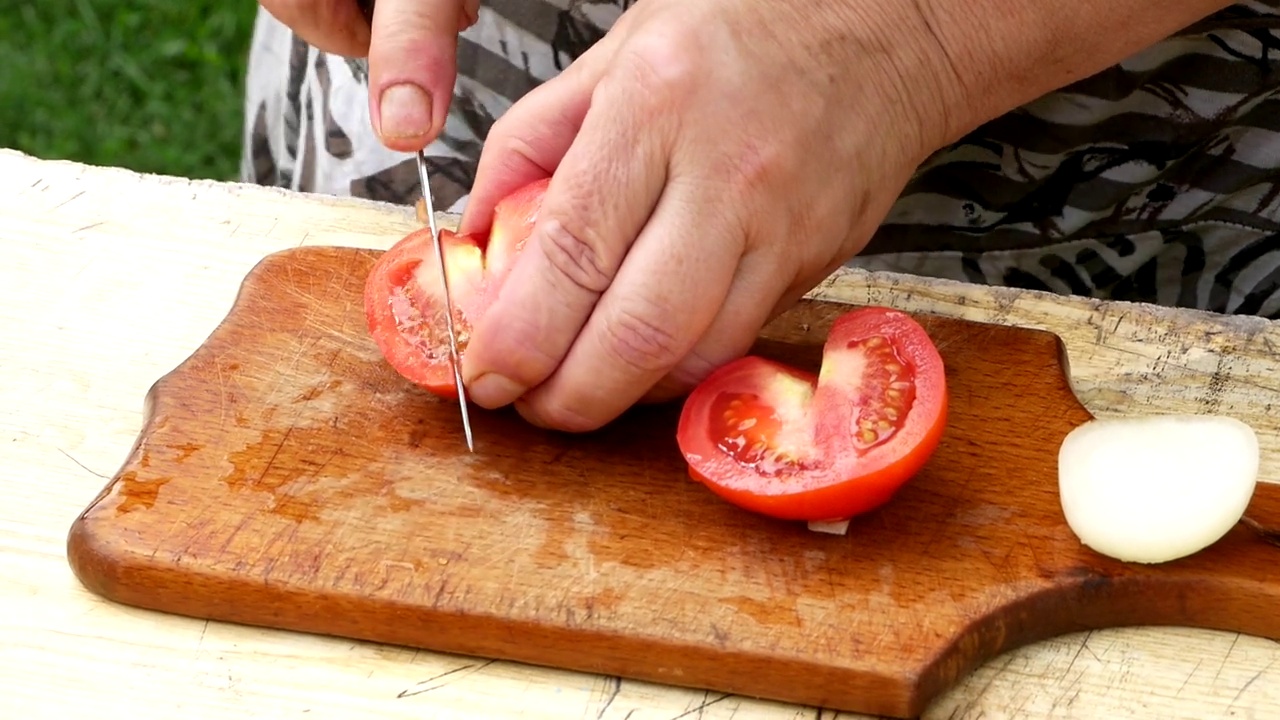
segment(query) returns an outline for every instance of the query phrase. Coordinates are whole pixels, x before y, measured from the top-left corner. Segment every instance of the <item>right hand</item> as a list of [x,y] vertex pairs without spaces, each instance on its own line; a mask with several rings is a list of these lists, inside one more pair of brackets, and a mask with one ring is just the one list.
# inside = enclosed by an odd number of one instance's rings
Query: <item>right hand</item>
[[368,57],[370,113],[373,128],[387,148],[403,152],[416,152],[433,140],[444,126],[455,84],[457,35],[477,22],[480,0],[379,0],[370,27],[357,0],[259,0],[265,10],[319,50],[349,57]]

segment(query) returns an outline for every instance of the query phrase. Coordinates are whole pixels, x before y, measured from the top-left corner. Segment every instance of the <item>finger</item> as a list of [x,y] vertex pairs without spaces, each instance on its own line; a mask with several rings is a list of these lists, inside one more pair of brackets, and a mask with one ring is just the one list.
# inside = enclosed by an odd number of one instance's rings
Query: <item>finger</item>
[[619,416],[687,356],[712,324],[729,295],[744,250],[740,228],[703,189],[672,183],[623,265],[560,366],[548,380],[522,397],[516,408],[534,424],[562,430],[578,431],[595,429]]
[[465,0],[462,7],[462,12],[459,20],[458,33],[466,30],[478,22],[480,4],[480,0]]
[[487,408],[505,405],[549,377],[563,359],[601,296],[609,286],[663,190],[673,128],[671,117],[660,113],[654,99],[603,81],[592,95],[600,104],[587,113],[580,132],[556,170],[542,203],[537,222],[523,252],[517,257],[494,302],[475,326],[462,371],[476,403]]
[[669,401],[684,395],[719,367],[748,353],[766,324],[801,298],[806,291],[794,282],[793,276],[778,269],[783,265],[780,259],[766,253],[748,253],[742,260],[722,306],[714,319],[690,352],[641,398],[641,402],[652,403]]
[[444,125],[456,80],[456,53],[458,29],[462,12],[459,0],[379,0],[374,13],[369,54],[369,82],[370,112],[374,128],[383,144],[390,149],[405,152],[416,152],[433,140]]
[[[666,376],[656,383],[640,401],[648,403],[665,402],[684,395],[719,367],[746,354],[758,338],[765,325],[796,305],[811,291],[838,269],[850,256],[838,252],[820,270],[804,272],[817,258],[802,259],[778,257],[775,252],[766,251],[747,251],[724,306],[708,331],[691,352]],[[774,239],[756,238],[747,242],[750,247],[786,250],[789,246],[786,237],[796,234],[788,223],[772,228]],[[795,272],[784,272],[785,267],[797,267]]]
[[496,204],[512,192],[533,181],[550,177],[563,159],[580,130],[591,105],[592,93],[606,68],[612,52],[611,44],[597,44],[560,74],[540,85],[515,102],[492,126],[486,138],[477,167],[475,180],[459,225],[460,233],[482,233],[488,230]]
[[266,11],[308,43],[322,51],[349,57],[363,57],[368,53],[370,44],[370,26],[354,0],[261,0],[260,4]]

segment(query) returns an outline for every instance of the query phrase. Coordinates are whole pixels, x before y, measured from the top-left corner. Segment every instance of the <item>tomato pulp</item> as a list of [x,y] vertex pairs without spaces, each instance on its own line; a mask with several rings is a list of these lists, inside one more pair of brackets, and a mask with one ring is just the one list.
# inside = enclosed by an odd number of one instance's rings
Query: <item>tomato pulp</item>
[[[377,347],[394,370],[412,382],[437,395],[456,399],[457,393],[445,319],[445,297],[429,228],[423,228],[411,233],[386,251],[373,266],[365,282],[364,299],[367,327]],[[440,238],[460,356],[465,353],[473,323],[478,320],[502,283],[533,229],[549,180],[543,178],[517,190],[497,204],[488,234],[461,234],[441,229]]]
[[948,399],[943,361],[926,331],[905,312],[869,306],[846,313],[835,321],[824,347],[822,364],[818,376],[759,357],[747,356],[719,368],[691,392],[683,407],[677,437],[692,476],[724,499],[747,510],[786,520],[826,521],[843,520],[879,507],[923,467],[940,443],[946,422]]

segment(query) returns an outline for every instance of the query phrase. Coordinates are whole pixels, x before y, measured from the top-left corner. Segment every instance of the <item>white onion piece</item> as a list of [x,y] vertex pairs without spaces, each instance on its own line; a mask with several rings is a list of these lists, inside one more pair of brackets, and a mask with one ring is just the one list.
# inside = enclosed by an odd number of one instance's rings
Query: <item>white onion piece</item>
[[809,530],[815,532],[839,535],[845,535],[851,522],[851,518],[842,520],[809,521],[807,525]]
[[1242,421],[1222,416],[1164,415],[1117,419],[1095,419],[1068,433],[1059,450],[1059,485],[1061,504],[1069,527],[1086,547],[1124,562],[1161,563],[1191,555],[1218,541],[1240,520],[1255,490],[1260,457],[1256,433]]

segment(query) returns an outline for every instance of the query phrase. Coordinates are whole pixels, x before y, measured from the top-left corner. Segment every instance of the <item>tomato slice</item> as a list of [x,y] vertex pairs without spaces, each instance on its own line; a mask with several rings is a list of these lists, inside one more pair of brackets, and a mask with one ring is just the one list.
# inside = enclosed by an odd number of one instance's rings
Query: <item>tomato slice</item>
[[748,356],[722,366],[691,392],[682,409],[677,438],[692,477],[732,504],[760,514],[788,520],[827,521],[846,519],[881,506],[924,466],[940,442],[945,427],[948,402],[945,371],[941,358],[926,331],[907,314],[887,308],[869,307],[850,311],[836,320],[825,344],[821,371],[816,376],[761,357]]
[[548,178],[529,183],[504,198],[496,204],[494,214],[495,220],[490,229],[490,233],[484,248],[486,269],[491,276],[501,277],[505,275],[515,258],[523,249],[537,219],[543,197],[550,183]]
[[[412,232],[380,256],[365,281],[364,298],[366,320],[371,337],[388,363],[406,379],[441,397],[457,398],[457,392],[448,342],[444,295],[430,231],[425,228]],[[497,204],[488,235],[461,235],[441,229],[440,236],[460,356],[465,354],[473,323],[478,320],[531,234],[549,180],[543,179],[520,188]]]

